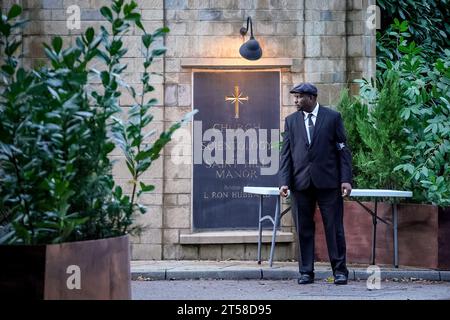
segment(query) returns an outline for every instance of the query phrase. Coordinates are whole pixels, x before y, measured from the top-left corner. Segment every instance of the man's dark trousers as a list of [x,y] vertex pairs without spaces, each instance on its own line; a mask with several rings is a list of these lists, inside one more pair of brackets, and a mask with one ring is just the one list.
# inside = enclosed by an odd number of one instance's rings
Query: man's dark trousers
[[299,191],[293,190],[292,193],[293,199],[292,208],[298,237],[300,244],[300,250],[299,254],[301,258],[299,268],[301,273],[313,274],[315,230],[314,215],[317,202],[322,216],[329,257],[334,274],[342,273],[348,276],[348,271],[346,267],[346,249],[343,220],[343,200],[341,196],[341,191],[339,188],[327,189],[317,189],[311,181],[310,185],[307,189]]

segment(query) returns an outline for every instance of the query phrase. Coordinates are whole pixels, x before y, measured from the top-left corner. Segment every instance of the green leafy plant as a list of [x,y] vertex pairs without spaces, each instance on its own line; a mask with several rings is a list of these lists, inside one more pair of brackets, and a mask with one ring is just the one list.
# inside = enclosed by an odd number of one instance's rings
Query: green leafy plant
[[[343,110],[347,109],[354,113],[361,108],[361,103],[367,104],[368,118],[364,119],[360,116],[343,118],[349,122],[346,126],[354,129],[354,134],[361,137],[362,141],[354,141],[357,147],[354,164],[358,186],[378,187],[383,180],[386,187],[403,187],[413,191],[414,201],[445,206],[450,206],[450,171],[449,166],[450,154],[450,50],[446,49],[438,54],[430,55],[425,47],[417,44],[406,30],[408,29],[408,22],[395,21],[388,32],[390,37],[397,40],[388,46],[396,54],[377,56],[377,81],[360,80],[360,95],[343,104]],[[384,147],[379,149],[378,144]]]
[[[364,144],[358,131],[357,122],[363,122],[368,120],[368,111],[366,105],[350,95],[348,89],[344,89],[341,93],[337,108],[341,114],[343,120],[347,138],[347,143],[351,151],[354,164],[359,162],[358,158],[361,153],[368,151]],[[353,175],[357,180],[364,174],[357,165],[353,165]]]
[[[450,111],[449,103],[450,99],[450,92],[449,88],[450,80],[450,50],[445,49],[429,52],[427,43],[418,45],[409,37],[397,43],[395,50],[399,53],[393,61],[383,58],[383,56],[377,57],[379,70],[377,78],[379,83],[383,83],[387,73],[396,73],[400,80],[402,104],[400,115],[405,122],[406,146],[401,163],[394,169],[408,174],[412,191],[416,201],[432,203],[442,206],[450,205],[449,153]],[[401,38],[400,30],[390,32],[394,38]],[[410,24],[403,20],[402,24],[406,26]],[[443,29],[443,34],[448,34],[448,30]]]
[[381,30],[377,34],[377,60],[382,60],[387,57],[392,60],[394,57],[394,53],[401,43],[400,37],[408,38],[409,43],[413,41],[423,49],[423,57],[429,61],[433,61],[443,54],[444,50],[448,48],[450,44],[450,26],[448,19],[450,12],[450,4],[448,0],[378,0],[377,3],[381,10],[380,14],[381,18]]
[[430,68],[419,58],[412,53],[407,54],[396,64],[392,68],[402,75],[403,107],[400,113],[406,123],[407,143],[406,151],[403,157],[403,163],[397,166],[395,170],[400,170],[408,173],[417,199],[421,200],[425,199],[429,202],[443,206],[450,206],[450,81],[450,50],[446,50],[444,57],[438,59]]
[[[394,168],[401,162],[401,157],[403,153],[405,136],[402,130],[404,123],[398,111],[402,102],[398,77],[392,73],[388,77],[375,96],[370,95],[370,100],[366,100],[361,97],[351,99],[345,91],[337,108],[343,114],[344,124],[348,133],[350,147],[353,151],[354,173],[355,185],[359,188],[398,189],[404,188],[407,178],[399,172],[394,172]],[[367,86],[371,87],[370,83],[364,83],[361,92],[372,92],[373,88],[365,90]]]
[[[133,1],[114,0],[109,6],[102,7],[100,11],[110,25],[111,34],[104,25],[97,34],[93,28],[88,28],[84,34],[76,39],[75,45],[65,46],[60,37],[55,37],[50,44],[45,44],[45,51],[49,64],[34,70],[27,70],[20,66],[15,53],[22,43],[16,36],[23,22],[17,20],[22,11],[20,6],[14,4],[5,16],[2,12],[0,26],[2,55],[1,74],[3,83],[0,94],[0,210],[5,230],[0,243],[14,243],[33,244],[104,238],[139,231],[133,224],[133,215],[139,212],[144,213],[145,209],[137,200],[142,193],[152,191],[155,187],[144,184],[139,178],[159,156],[162,149],[170,140],[173,132],[192,117],[192,112],[151,141],[151,134],[145,134],[152,120],[150,109],[157,101],[147,96],[154,90],[149,81],[152,73],[148,71],[155,57],[165,54],[165,48],[158,47],[156,40],[168,32],[168,28],[161,28],[152,33],[147,33],[141,22],[137,4]],[[123,44],[123,38],[133,23],[143,32],[142,39],[144,49],[143,75],[141,79],[142,93],[126,84],[120,76],[128,66],[121,62],[127,51]],[[109,155],[116,145],[124,151],[133,187],[132,195],[126,195],[120,186],[115,185],[112,173],[112,165]],[[121,110],[120,101],[121,89],[129,90],[135,101],[128,114],[128,120],[124,123],[116,116]],[[102,71],[89,67],[93,61],[102,61]],[[93,84],[98,78],[101,84],[97,91]]]
[[384,82],[378,89],[378,93],[372,106],[367,106],[367,117],[358,117],[356,122],[360,136],[365,148],[361,148],[360,152],[356,158],[358,167],[361,174],[357,177],[359,181],[359,185],[363,185],[368,188],[391,189],[401,189],[405,188],[406,182],[406,177],[399,172],[394,172],[395,166],[400,162],[405,148],[404,143],[406,136],[403,131],[404,125],[404,121],[400,116],[399,111],[402,106],[402,101],[401,90],[398,76],[394,73],[388,73]]

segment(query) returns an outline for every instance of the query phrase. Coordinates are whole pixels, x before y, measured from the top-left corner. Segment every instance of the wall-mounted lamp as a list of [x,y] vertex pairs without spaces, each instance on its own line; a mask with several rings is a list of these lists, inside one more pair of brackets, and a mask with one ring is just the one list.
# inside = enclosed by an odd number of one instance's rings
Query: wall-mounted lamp
[[250,31],[251,29],[250,39],[246,42],[240,47],[239,51],[242,57],[249,60],[258,60],[262,55],[262,50],[258,42],[254,37],[253,34],[253,30],[251,17],[248,17],[247,22],[247,28],[243,27],[240,29],[240,33],[243,37],[247,34],[249,26],[249,22],[250,24]]

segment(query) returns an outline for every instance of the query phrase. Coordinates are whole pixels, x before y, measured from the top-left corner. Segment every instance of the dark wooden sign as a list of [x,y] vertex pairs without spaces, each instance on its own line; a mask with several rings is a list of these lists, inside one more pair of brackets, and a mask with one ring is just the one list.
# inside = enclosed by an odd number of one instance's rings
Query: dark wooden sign
[[[256,229],[258,225],[258,196],[243,193],[243,186],[278,186],[278,178],[276,174],[262,176],[260,168],[269,166],[261,160],[259,153],[263,151],[270,155],[277,146],[278,141],[272,141],[274,131],[279,134],[280,112],[280,73],[275,71],[227,71],[222,72],[195,72],[193,79],[193,100],[194,108],[199,110],[194,119],[193,215],[193,228],[197,229]],[[275,197],[264,198],[266,213],[275,211]],[[245,160],[242,164],[242,155],[245,155]]]

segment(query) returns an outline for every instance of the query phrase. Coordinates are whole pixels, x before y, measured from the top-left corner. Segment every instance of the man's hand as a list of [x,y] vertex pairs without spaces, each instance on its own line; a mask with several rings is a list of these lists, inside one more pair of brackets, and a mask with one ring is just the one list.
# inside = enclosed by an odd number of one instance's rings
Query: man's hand
[[289,188],[287,187],[289,186],[284,186],[280,187],[280,195],[283,197],[287,197]]
[[352,189],[352,187],[350,183],[342,183],[341,185],[341,189],[342,197],[350,196]]

